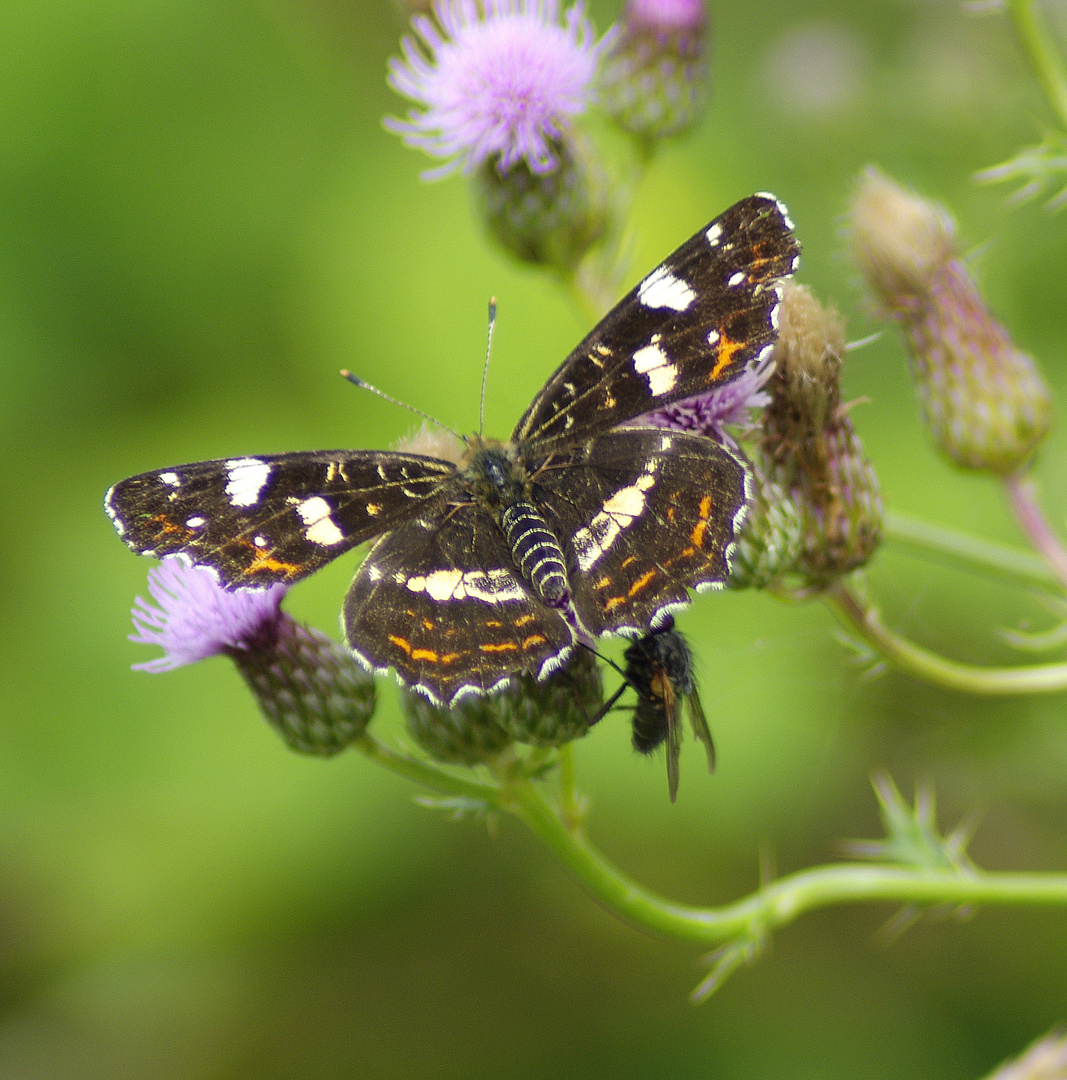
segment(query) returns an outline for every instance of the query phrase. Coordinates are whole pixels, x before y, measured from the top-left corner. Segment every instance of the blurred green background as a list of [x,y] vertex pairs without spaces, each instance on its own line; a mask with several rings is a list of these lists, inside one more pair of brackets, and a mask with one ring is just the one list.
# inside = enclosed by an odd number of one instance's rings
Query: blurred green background
[[[313,448],[389,445],[411,426],[403,412],[341,383],[342,365],[464,431],[475,427],[487,297],[501,301],[487,405],[488,430],[502,435],[586,326],[550,281],[501,257],[480,234],[461,178],[426,186],[417,177],[427,163],[381,129],[381,116],[404,108],[383,80],[407,18],[385,0],[10,0],[0,8],[0,835],[0,1077],[22,1080],[278,1080],[301,1077],[444,1078],[977,1078],[1067,1015],[1067,924],[1062,911],[988,910],[967,922],[924,923],[887,947],[875,935],[893,909],[867,906],[821,912],[776,935],[772,950],[699,1009],[685,1000],[701,973],[692,947],[645,936],[600,911],[513,821],[494,835],[413,804],[414,788],[351,754],[323,763],[286,752],[225,659],[158,676],[128,670],[156,652],[127,642],[128,610],[149,565],[122,548],[100,507],[105,488],[132,472],[210,457]],[[711,779],[690,744],[677,806],[668,805],[663,764],[631,753],[625,716],[614,714],[575,748],[594,841],[639,880],[684,902],[725,902],[755,887],[761,847],[783,873],[835,857],[840,838],[878,835],[870,772],[887,767],[908,793],[917,777],[934,783],[943,822],[984,815],[972,852],[989,869],[1067,868],[1065,697],[983,701],[944,693],[891,674],[869,681],[849,662],[826,608],[733,594],[699,598],[681,625],[693,638],[721,767]],[[1004,206],[1005,190],[974,187],[970,175],[1040,138],[1046,112],[1003,17],[974,18],[954,3],[860,0],[803,4],[717,2],[713,108],[698,134],[660,154],[638,192],[633,279],[726,205],[755,189],[773,190],[790,205],[805,250],[801,278],[848,314],[853,339],[873,330],[840,231],[855,173],[870,162],[952,206],[990,304],[1041,362],[1059,400],[1066,394],[1067,216]],[[1020,542],[995,485],[955,473],[932,455],[919,424],[900,343],[892,332],[848,359],[845,396],[871,399],[852,413],[891,506],[1004,541]],[[892,626],[957,658],[1011,663],[994,627],[1049,618],[1027,596],[918,559],[887,544],[871,575]],[[330,632],[356,560],[349,556],[295,589],[288,609]],[[1037,466],[1048,510],[1061,523],[1067,504],[1063,426],[1056,428]],[[400,733],[394,691],[384,682],[375,729]],[[601,30],[618,14],[605,2],[593,8]]]

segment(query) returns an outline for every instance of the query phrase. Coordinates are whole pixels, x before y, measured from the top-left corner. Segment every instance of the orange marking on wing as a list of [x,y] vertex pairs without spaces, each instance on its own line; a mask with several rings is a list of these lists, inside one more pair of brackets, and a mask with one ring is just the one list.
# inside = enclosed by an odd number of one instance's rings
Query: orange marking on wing
[[412,653],[412,646],[407,640],[395,635],[389,635],[389,641],[400,648],[410,656]]
[[516,642],[506,642],[499,644],[490,644],[480,645],[479,648],[484,652],[495,652],[516,651],[520,648]]
[[604,612],[609,612],[620,605],[626,602],[627,597],[617,596],[609,599],[605,605]]
[[691,532],[691,542],[697,548],[701,548],[708,523],[711,507],[711,500],[710,496],[704,496],[701,501],[699,509],[700,519]]
[[[488,620],[483,624],[488,628],[500,628],[504,625],[502,622],[493,620]],[[526,616],[527,620],[534,617],[530,616]]]
[[543,635],[539,634],[535,634],[526,638],[522,643],[523,649],[529,649],[538,645],[543,644],[548,640]]
[[440,659],[436,651],[428,649],[413,648],[410,654],[412,660],[428,660],[432,662],[436,662]]
[[624,559],[620,567],[624,569],[636,561],[636,556],[631,555]]
[[150,522],[159,523],[161,527],[157,535],[165,535],[175,533],[183,533],[189,536],[195,535],[195,530],[175,524],[170,518],[162,514],[151,517]]
[[610,586],[612,583],[612,578],[608,575],[603,576],[594,583],[593,588],[597,590]]
[[430,631],[434,628],[435,624],[433,620],[424,617],[422,621],[424,629]]
[[261,571],[277,572],[289,577],[296,577],[305,569],[299,565],[278,560],[265,551],[257,548],[254,552],[254,563],[244,571],[244,574],[250,576]]
[[718,344],[717,360],[707,379],[708,382],[714,382],[720,374],[730,363],[734,354],[745,346],[743,342],[736,342],[726,337],[722,337]]
[[[514,626],[520,628],[536,620],[536,616],[528,614],[514,620]],[[489,625],[500,626],[500,623],[486,623]]]
[[644,588],[657,576],[658,572],[656,569],[651,569],[640,578],[632,584],[629,590],[629,596],[632,597]]
[[440,655],[439,662],[444,665],[450,664],[461,658],[465,654],[457,652],[455,653],[451,653]]

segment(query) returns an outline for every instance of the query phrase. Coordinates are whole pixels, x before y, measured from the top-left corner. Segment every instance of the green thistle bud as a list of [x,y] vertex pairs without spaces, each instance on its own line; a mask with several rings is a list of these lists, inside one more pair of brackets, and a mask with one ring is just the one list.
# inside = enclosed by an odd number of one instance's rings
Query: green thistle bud
[[266,717],[292,749],[308,755],[333,756],[364,733],[375,707],[375,681],[349,653],[319,631],[297,623],[284,612],[270,628],[270,638],[228,650]]
[[620,36],[603,63],[599,89],[601,104],[621,127],[647,142],[680,133],[691,127],[701,115],[706,98],[708,81],[708,20],[703,0],[628,0]]
[[496,695],[470,695],[462,698],[449,708],[438,706],[421,694],[402,688],[400,692],[401,705],[406,718],[408,731],[419,746],[436,760],[448,763],[470,765],[492,761],[514,741],[501,722],[501,710]]
[[542,746],[558,746],[584,735],[603,702],[602,681],[593,653],[579,648],[563,668],[541,681],[528,674],[515,675],[506,687],[491,694],[465,697],[448,709],[432,704],[422,695],[402,689],[401,698],[410,734],[423,749],[437,760],[468,765],[494,760],[512,741]]
[[499,702],[501,722],[515,741],[540,746],[558,746],[586,735],[591,719],[596,716],[603,702],[603,688],[600,672],[593,654],[584,648],[578,648],[564,668],[540,682],[528,674],[515,678],[507,689],[494,696]]
[[603,236],[608,220],[606,179],[588,141],[569,131],[551,147],[558,160],[558,166],[549,171],[534,171],[524,159],[502,173],[497,157],[485,162],[474,175],[476,199],[490,234],[501,246],[523,261],[549,266],[564,272],[572,271],[593,244]]
[[959,256],[953,224],[942,208],[909,192],[871,168],[863,174],[851,207],[854,257],[889,317],[900,323],[908,343],[912,369],[925,418],[938,448],[957,465],[1009,475],[1023,468],[1047,433],[1051,419],[1050,392],[1031,358],[1019,350],[989,312]]
[[794,503],[800,515],[802,538],[797,567],[816,588],[868,562],[880,539],[882,511],[876,476],[866,459],[840,396],[840,371],[845,348],[843,321],[835,311],[823,307],[806,287],[787,282],[783,285],[779,338],[774,351],[775,373],[765,387],[772,399],[764,414],[761,449],[769,482],[779,485]]
[[758,472],[754,484],[754,493],[738,538],[727,586],[733,589],[774,587],[795,571],[803,548],[803,528],[799,510],[784,489],[772,481],[759,479]]

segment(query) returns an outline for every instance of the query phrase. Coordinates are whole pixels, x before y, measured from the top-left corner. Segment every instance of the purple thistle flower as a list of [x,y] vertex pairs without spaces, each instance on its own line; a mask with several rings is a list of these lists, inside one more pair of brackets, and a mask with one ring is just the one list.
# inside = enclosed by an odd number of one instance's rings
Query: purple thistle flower
[[625,19],[628,26],[636,26],[665,33],[674,32],[699,32],[704,28],[707,16],[705,10],[704,0],[629,0],[626,6]]
[[645,415],[641,421],[646,425],[669,429],[691,431],[713,438],[733,449],[737,449],[737,443],[726,430],[727,425],[749,425],[751,421],[750,410],[765,407],[772,399],[762,389],[774,372],[773,356],[769,352],[762,360],[750,363],[740,376],[730,382],[711,391],[673,404]]
[[148,589],[157,607],[138,596],[131,613],[137,633],[128,636],[131,641],[162,646],[166,655],[154,660],[132,665],[133,669],[154,672],[166,671],[216,655],[241,650],[272,636],[281,618],[280,604],[289,587],[280,584],[261,590],[225,591],[211,568],[189,565],[180,556],[167,557],[148,572]]
[[558,165],[557,143],[569,118],[581,114],[591,99],[596,66],[611,34],[595,42],[595,32],[580,0],[564,12],[561,25],[559,0],[437,0],[434,6],[435,22],[422,14],[411,21],[419,40],[407,35],[401,42],[403,57],[390,59],[388,81],[393,89],[425,108],[409,110],[407,119],[387,117],[383,123],[408,145],[450,161],[423,174],[424,179],[436,179],[461,168],[468,173],[495,156],[501,175],[524,159],[534,174],[551,173]]

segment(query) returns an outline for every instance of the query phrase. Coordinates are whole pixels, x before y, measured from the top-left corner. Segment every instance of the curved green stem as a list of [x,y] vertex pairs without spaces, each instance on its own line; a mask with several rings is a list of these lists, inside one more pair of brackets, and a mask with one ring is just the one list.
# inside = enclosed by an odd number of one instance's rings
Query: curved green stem
[[1067,134],[1067,74],[1037,0],[1008,0],[1007,6],[1018,36],[1053,111],[1063,132]]
[[715,908],[701,908],[671,903],[636,884],[595,851],[580,832],[568,829],[529,780],[509,787],[507,809],[511,809],[553,850],[591,895],[614,913],[637,925],[681,939],[713,945],[745,936],[757,937],[776,927],[788,924],[805,912],[842,903],[870,901],[928,904],[1067,904],[1067,874],[962,873],[958,872],[860,864],[838,864],[812,868],[771,882],[738,902]]
[[884,535],[889,539],[903,543],[919,550],[950,559],[955,565],[962,564],[972,569],[1029,587],[1062,588],[1061,580],[1053,573],[1042,559],[1028,552],[977,537],[898,512],[886,510],[884,516]]
[[615,867],[590,845],[578,825],[565,820],[546,800],[534,781],[514,770],[504,769],[500,786],[455,776],[439,766],[390,749],[367,734],[353,744],[365,755],[397,773],[453,795],[477,799],[494,808],[514,813],[550,848],[592,896],[619,917],[641,927],[675,938],[706,944],[730,942],[758,943],[769,931],[792,922],[806,912],[838,904],[875,901],[930,905],[1010,904],[1067,905],[1067,875],[1043,873],[990,873],[847,863],[815,867],[768,883],[740,901],[713,909],[676,904],[643,888]]
[[1067,664],[1023,665],[1008,668],[986,667],[952,661],[900,637],[883,624],[877,609],[861,600],[845,583],[838,583],[826,592],[826,599],[842,618],[862,639],[899,670],[931,683],[956,691],[979,695],[1010,695],[1060,692],[1067,689]]

